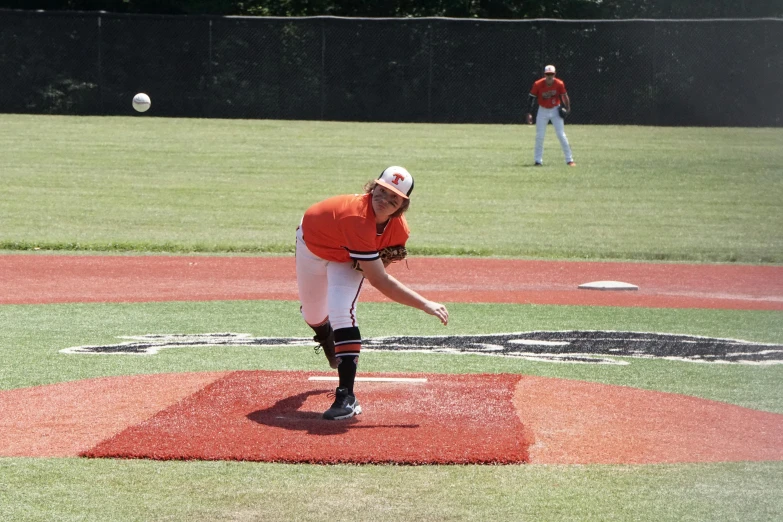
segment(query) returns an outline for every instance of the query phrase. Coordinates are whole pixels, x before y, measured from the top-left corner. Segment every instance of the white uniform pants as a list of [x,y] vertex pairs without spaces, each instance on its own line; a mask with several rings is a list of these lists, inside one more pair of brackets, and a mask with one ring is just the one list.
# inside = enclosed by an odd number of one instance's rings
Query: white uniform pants
[[564,120],[559,114],[558,107],[550,108],[546,108],[539,106],[536,121],[535,163],[543,163],[543,158],[544,140],[548,122],[551,120],[565,157],[566,163],[573,161],[572,152],[564,130]]
[[362,274],[352,269],[350,261],[343,263],[327,261],[313,254],[307,247],[302,238],[302,227],[297,230],[296,251],[296,274],[302,317],[310,325],[318,325],[328,318],[334,330],[358,326],[356,318],[356,305],[364,278]]

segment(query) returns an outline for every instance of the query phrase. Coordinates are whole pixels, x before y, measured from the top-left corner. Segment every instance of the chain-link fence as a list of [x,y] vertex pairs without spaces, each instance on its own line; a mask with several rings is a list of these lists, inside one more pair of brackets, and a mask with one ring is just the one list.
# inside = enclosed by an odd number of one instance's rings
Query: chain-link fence
[[587,21],[529,20],[500,21],[429,18],[393,19],[206,17],[155,16],[73,12],[57,13],[0,10],[0,112],[99,115],[128,114],[133,93],[146,91],[153,99],[152,114],[162,116],[415,122],[521,123],[531,83],[541,77],[544,64],[555,64],[568,89],[574,109],[570,123],[723,126],[783,126],[783,19],[677,21],[665,20]]

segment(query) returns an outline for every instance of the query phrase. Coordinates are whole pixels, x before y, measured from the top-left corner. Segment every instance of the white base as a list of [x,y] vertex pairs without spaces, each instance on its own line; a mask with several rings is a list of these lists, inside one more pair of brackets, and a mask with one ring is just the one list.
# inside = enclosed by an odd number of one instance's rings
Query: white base
[[617,281],[594,281],[596,282],[585,283],[578,286],[579,289],[609,290],[631,290],[633,291],[638,290],[638,286],[628,283]]

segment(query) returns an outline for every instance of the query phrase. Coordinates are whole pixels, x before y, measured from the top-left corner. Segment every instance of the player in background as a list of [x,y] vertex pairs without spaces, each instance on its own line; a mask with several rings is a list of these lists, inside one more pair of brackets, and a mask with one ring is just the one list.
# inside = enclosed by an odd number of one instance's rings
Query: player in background
[[559,113],[559,109],[562,102],[567,114],[571,112],[570,101],[563,81],[555,77],[555,66],[547,65],[544,70],[545,76],[533,83],[529,96],[530,106],[526,118],[527,124],[532,124],[532,113],[537,103],[538,109],[536,120],[536,136],[534,160],[537,167],[543,165],[543,156],[544,140],[548,122],[552,121],[557,136],[564,154],[566,163],[570,166],[576,166],[573,158],[571,149],[564,130],[564,120]]
[[[449,316],[446,307],[423,297],[387,273],[379,253],[383,247],[405,245],[409,236],[409,228],[403,215],[409,206],[414,183],[411,174],[403,167],[393,166],[384,170],[379,177],[368,182],[364,188],[364,193],[331,197],[308,208],[297,231],[296,250],[296,272],[302,317],[315,333],[315,339],[322,347],[331,367],[337,369],[339,377],[334,403],[323,415],[324,419],[335,420],[351,418],[362,411],[354,393],[354,384],[362,341],[356,317],[356,305],[361,288],[365,279],[383,294],[398,303],[416,308],[436,317],[446,326]],[[360,272],[353,268],[353,260],[358,262]]]

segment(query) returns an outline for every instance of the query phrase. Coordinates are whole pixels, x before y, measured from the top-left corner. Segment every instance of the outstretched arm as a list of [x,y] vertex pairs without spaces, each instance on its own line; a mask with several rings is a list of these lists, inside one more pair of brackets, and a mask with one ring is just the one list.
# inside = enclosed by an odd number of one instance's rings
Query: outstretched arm
[[438,318],[444,325],[448,324],[449,315],[445,306],[441,304],[427,299],[403,284],[387,273],[380,258],[372,261],[359,261],[360,266],[365,277],[370,283],[374,287],[386,296],[394,301],[423,311]]

